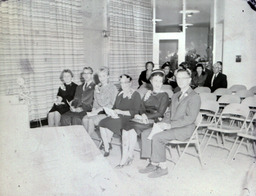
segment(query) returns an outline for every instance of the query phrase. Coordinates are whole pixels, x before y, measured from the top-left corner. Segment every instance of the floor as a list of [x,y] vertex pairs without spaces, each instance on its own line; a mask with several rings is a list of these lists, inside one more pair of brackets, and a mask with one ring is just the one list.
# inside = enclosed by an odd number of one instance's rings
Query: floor
[[[240,195],[245,177],[246,173],[251,165],[255,160],[254,158],[240,154],[237,155],[236,160],[232,160],[231,163],[227,163],[226,159],[228,151],[217,147],[209,146],[203,156],[204,167],[202,168],[198,159],[197,158],[186,154],[178,166],[173,172],[172,170],[174,163],[168,161],[169,175],[156,179],[151,179],[147,177],[147,174],[139,174],[138,169],[145,167],[148,161],[140,159],[140,155],[139,152],[135,152],[135,157],[132,165],[119,169],[114,169],[120,179],[125,185],[129,191],[124,193],[124,195],[156,195],[189,196],[187,195],[196,196],[233,196]],[[118,165],[121,155],[121,149],[119,145],[114,145],[110,155],[107,159],[113,168]],[[172,154],[173,158],[178,158],[176,148],[172,148]],[[191,146],[188,151],[194,154],[195,148]],[[121,141],[117,138],[113,138],[113,143],[118,143]],[[94,140],[97,146],[99,141]],[[230,146],[231,142],[226,144]]]

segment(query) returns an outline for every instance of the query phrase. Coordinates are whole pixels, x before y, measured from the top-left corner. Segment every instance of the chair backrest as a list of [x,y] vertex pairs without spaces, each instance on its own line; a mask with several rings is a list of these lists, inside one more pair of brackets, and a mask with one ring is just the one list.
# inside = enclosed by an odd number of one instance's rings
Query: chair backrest
[[246,119],[248,118],[249,114],[250,111],[248,106],[237,103],[232,103],[228,105],[223,109],[223,110],[221,114],[222,117],[227,115],[230,116],[230,115],[234,116],[238,116],[243,118]]
[[242,102],[242,104],[247,106],[250,107],[256,107],[256,97],[249,97],[245,98]]
[[245,85],[239,84],[235,84],[237,85],[233,85],[229,88],[232,92],[233,93],[234,93],[240,90],[246,90],[247,89]]
[[219,103],[216,101],[209,100],[207,101],[202,101],[201,104],[200,110],[207,111],[209,111],[215,114],[219,109]]
[[236,103],[240,103],[240,97],[236,95],[224,95],[220,97],[218,101],[220,103],[225,104]]
[[201,93],[199,94],[202,102],[205,101],[210,101],[208,100],[215,101],[216,101],[216,95],[213,93]]
[[219,88],[215,90],[214,93],[216,96],[228,95],[232,94],[232,91],[226,88]]
[[240,98],[244,98],[254,96],[254,93],[250,92],[252,91],[246,90],[240,90],[235,93],[235,94],[239,96]]
[[200,86],[196,88],[195,87],[194,91],[199,94],[200,93],[210,93],[211,91],[209,87],[202,87]]
[[249,91],[250,91],[254,94],[256,95],[256,86],[254,86],[250,88]]

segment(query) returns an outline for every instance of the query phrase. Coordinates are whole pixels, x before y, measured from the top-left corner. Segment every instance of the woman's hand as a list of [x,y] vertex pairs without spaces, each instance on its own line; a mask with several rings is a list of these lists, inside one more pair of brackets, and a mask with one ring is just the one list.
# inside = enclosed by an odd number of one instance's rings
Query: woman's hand
[[146,114],[142,114],[141,117],[142,117],[142,121],[144,124],[148,124],[149,122],[148,118]]
[[57,105],[59,105],[63,104],[62,99],[62,97],[58,96],[57,95],[55,102],[53,102]]

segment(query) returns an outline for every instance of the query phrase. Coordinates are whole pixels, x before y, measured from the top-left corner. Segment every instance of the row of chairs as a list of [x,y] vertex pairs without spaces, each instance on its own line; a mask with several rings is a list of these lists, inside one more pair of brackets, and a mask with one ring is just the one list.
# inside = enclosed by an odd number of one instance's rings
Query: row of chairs
[[[202,167],[203,167],[203,163],[202,156],[206,150],[209,145],[211,140],[214,138],[217,140],[217,146],[229,150],[228,159],[230,160],[234,159],[239,152],[239,150],[242,144],[246,144],[247,149],[249,152],[249,141],[252,141],[254,151],[256,148],[255,144],[256,140],[256,132],[254,124],[255,124],[256,116],[255,111],[250,110],[250,109],[246,104],[242,103],[232,103],[224,107],[221,113],[219,113],[220,109],[220,104],[215,100],[202,101],[202,102],[199,114],[196,121],[196,127],[191,137],[186,141],[177,141],[177,140],[169,142],[170,145],[167,145],[167,149],[171,156],[170,146],[175,145],[177,146],[178,153],[180,156],[173,169],[178,165],[181,159],[187,151],[189,145],[194,144],[196,148],[197,154],[196,156],[198,157]],[[227,138],[225,138],[229,135],[237,137],[235,140],[228,140],[233,142],[232,148],[230,149],[226,146]],[[199,140],[198,131],[200,128],[203,135],[202,141]],[[185,147],[181,154],[180,146],[185,144]],[[222,138],[222,142],[218,141]],[[248,143],[244,143],[245,140]],[[170,161],[174,162],[173,160]]]
[[[225,94],[237,94],[235,93],[240,92],[240,94],[250,94],[255,95],[256,93],[256,86],[254,86],[249,89],[247,89],[245,85],[234,85],[229,88],[219,88],[214,91],[214,92],[217,96],[221,96]],[[210,93],[211,91],[209,87],[199,87],[195,88],[195,90],[197,93],[207,92],[205,93]]]

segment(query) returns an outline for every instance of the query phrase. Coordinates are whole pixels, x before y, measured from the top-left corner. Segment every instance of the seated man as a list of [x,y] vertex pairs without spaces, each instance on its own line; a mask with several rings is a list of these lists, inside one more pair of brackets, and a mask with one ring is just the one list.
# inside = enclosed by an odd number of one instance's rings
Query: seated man
[[218,61],[218,62],[213,65],[213,73],[208,75],[207,76],[204,86],[208,87],[212,90],[210,91],[213,92],[217,89],[220,88],[227,88],[227,79],[226,75],[221,73],[222,67],[222,63]]
[[148,173],[152,172],[148,177],[154,178],[169,174],[166,164],[166,149],[165,145],[172,140],[180,140],[184,141],[190,138],[195,128],[195,124],[194,123],[196,119],[200,109],[201,101],[199,95],[192,90],[190,86],[191,78],[191,71],[187,69],[178,69],[176,75],[177,83],[181,90],[173,95],[172,100],[170,107],[170,114],[165,116],[163,120],[157,124],[162,131],[154,135],[150,141],[147,137],[150,135],[152,128],[142,132],[142,149],[141,158],[149,158],[150,162],[146,168],[138,171],[141,173]]
[[93,69],[90,67],[85,67],[83,70],[82,74],[82,78],[84,81],[82,85],[77,86],[75,95],[74,99],[70,102],[68,102],[70,106],[70,111],[67,112],[61,116],[61,124],[62,126],[75,125],[82,125],[82,120],[85,115],[92,110],[93,100],[94,94],[95,84],[92,79],[93,77]]

